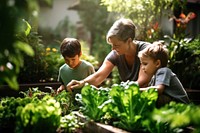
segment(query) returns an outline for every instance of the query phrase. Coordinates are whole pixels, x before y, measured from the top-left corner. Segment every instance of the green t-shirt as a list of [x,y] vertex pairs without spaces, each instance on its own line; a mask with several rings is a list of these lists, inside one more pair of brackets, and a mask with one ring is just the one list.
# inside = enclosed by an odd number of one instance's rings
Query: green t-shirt
[[81,80],[85,78],[95,72],[94,68],[92,64],[84,60],[80,60],[82,61],[80,65],[76,68],[74,69],[70,68],[67,64],[62,65],[59,70],[58,81],[65,85],[67,85],[70,81],[74,79],[75,80]]

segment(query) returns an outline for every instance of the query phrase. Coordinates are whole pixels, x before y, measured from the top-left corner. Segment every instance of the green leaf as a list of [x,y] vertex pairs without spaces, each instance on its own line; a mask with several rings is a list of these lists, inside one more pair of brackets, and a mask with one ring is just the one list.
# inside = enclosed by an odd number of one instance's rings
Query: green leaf
[[26,23],[27,27],[25,30],[25,35],[28,36],[30,34],[31,28],[30,24],[25,20],[22,20]]
[[34,51],[31,46],[26,43],[20,41],[16,41],[15,44],[15,48],[16,48],[22,51],[28,55],[30,56],[34,56]]
[[19,88],[18,82],[17,81],[17,77],[13,75],[12,77],[5,77],[4,80],[8,83],[9,87],[14,88],[12,89],[18,90]]

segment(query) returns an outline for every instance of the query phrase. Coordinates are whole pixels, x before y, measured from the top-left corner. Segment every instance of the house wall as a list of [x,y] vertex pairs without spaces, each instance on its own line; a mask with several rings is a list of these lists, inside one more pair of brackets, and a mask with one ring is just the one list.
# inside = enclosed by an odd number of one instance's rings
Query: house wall
[[53,2],[52,7],[42,7],[40,8],[39,17],[39,26],[45,28],[49,27],[53,29],[55,29],[59,22],[67,16],[68,16],[70,23],[73,23],[71,24],[76,25],[78,21],[80,21],[79,15],[78,15],[77,11],[73,10],[68,10],[68,7],[72,5],[75,1],[76,0],[53,0]]
[[169,20],[169,16],[167,16],[166,13],[170,12],[169,11],[165,11],[165,14],[164,12],[165,15],[163,15],[161,21],[161,26],[162,32],[165,36],[166,35],[172,36],[173,34],[173,30],[174,26],[173,25],[173,21],[171,21]]

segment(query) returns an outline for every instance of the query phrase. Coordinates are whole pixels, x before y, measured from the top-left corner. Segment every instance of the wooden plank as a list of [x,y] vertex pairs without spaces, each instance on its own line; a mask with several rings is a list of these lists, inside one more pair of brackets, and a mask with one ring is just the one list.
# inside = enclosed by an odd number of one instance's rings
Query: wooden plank
[[114,127],[113,126],[100,123],[98,123],[91,121],[87,121],[85,117],[85,116],[82,115],[78,112],[76,111],[72,112],[76,115],[80,118],[81,118],[82,122],[86,123],[84,130],[83,128],[84,133],[130,133],[130,132]]

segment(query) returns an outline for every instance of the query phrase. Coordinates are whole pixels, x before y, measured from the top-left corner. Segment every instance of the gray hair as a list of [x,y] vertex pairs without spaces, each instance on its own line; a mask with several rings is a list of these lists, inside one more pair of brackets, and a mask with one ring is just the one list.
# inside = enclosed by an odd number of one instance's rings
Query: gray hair
[[117,20],[116,20],[112,26],[109,30],[106,37],[107,43],[111,43],[109,41],[110,37],[116,36],[114,37],[116,37],[120,40],[123,41],[127,41],[130,37],[133,41],[135,37],[135,31],[136,27],[132,21],[133,20],[122,18]]

